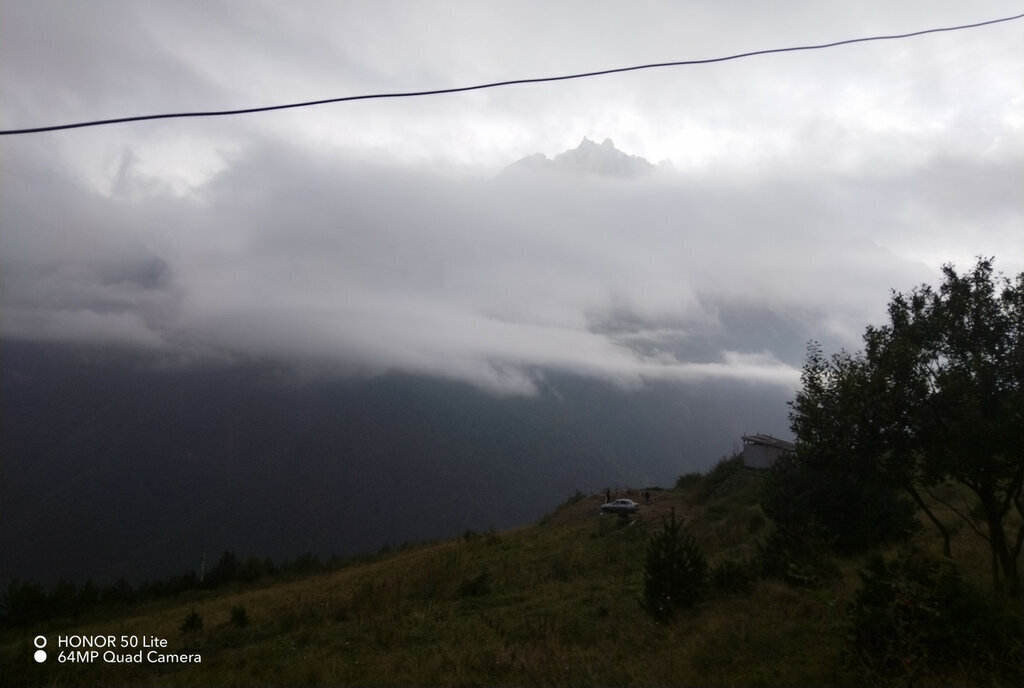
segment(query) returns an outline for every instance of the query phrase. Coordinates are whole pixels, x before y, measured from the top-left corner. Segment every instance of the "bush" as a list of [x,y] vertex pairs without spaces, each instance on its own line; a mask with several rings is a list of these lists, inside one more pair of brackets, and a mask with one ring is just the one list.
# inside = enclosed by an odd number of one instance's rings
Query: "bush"
[[490,594],[492,587],[492,580],[489,571],[485,570],[471,579],[465,580],[461,583],[458,592],[458,597],[462,598],[467,597],[478,597]]
[[682,532],[683,521],[677,521],[674,508],[669,519],[663,519],[663,529],[652,536],[647,549],[644,592],[644,608],[654,619],[664,622],[671,620],[679,609],[691,607],[702,598],[707,570],[706,557],[689,533]]
[[675,483],[675,488],[689,488],[698,484],[702,481],[703,475],[698,472],[691,472],[679,476]]
[[47,617],[48,597],[46,591],[42,586],[21,581],[15,579],[8,584],[7,592],[0,602],[0,621],[4,627],[10,628],[30,626]]
[[700,503],[704,503],[716,495],[719,490],[729,479],[745,470],[742,455],[735,455],[729,458],[723,457],[702,479],[697,490],[697,498]]
[[905,552],[889,563],[877,554],[869,559],[861,576],[863,587],[857,592],[849,610],[852,650],[856,663],[868,681],[897,680],[910,684],[928,675],[948,669],[975,672],[985,671],[1008,679],[1019,678],[1019,665],[1013,660],[1020,657],[1021,631],[1018,624],[1006,617],[962,579],[951,562],[933,560],[915,552]]
[[793,529],[781,524],[775,524],[765,541],[759,541],[759,559],[761,571],[764,575],[780,578],[791,585],[810,588],[819,586],[824,580],[838,577],[842,574],[826,543],[821,540],[806,536],[806,532],[798,528]]
[[236,606],[231,609],[230,616],[231,624],[239,628],[243,628],[249,625],[249,620],[245,606]]
[[573,495],[568,498],[564,504],[569,505],[575,504],[587,498],[587,495],[578,489],[576,489]]
[[185,618],[179,628],[180,633],[183,635],[189,635],[197,633],[202,630],[204,624],[202,616],[193,609]]
[[728,560],[724,560],[711,569],[711,583],[715,590],[724,593],[744,593],[750,591],[757,577],[756,572],[751,563]]

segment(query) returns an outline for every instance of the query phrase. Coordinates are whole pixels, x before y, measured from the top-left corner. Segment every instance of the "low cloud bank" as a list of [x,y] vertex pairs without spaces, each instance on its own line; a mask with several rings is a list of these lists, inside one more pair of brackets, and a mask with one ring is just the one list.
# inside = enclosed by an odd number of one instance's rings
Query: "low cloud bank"
[[[627,155],[612,146],[585,141],[560,172],[521,165],[492,179],[457,179],[428,172],[352,163],[287,147],[260,145],[230,159],[224,170],[192,193],[176,196],[120,168],[120,184],[136,190],[133,195],[104,194],[24,161],[19,184],[8,165],[3,174],[3,337],[129,345],[161,351],[176,357],[269,357],[338,370],[401,371],[455,378],[501,393],[533,394],[545,370],[564,370],[636,387],[646,380],[736,379],[794,386],[808,338],[856,348],[865,323],[880,319],[890,288],[904,289],[931,278],[931,269],[886,249],[886,238],[914,233],[899,220],[907,202],[886,187],[884,194],[868,180],[790,176],[772,180],[692,178]],[[601,172],[610,160],[614,172],[644,168],[644,175]],[[925,191],[944,180],[933,176]]]

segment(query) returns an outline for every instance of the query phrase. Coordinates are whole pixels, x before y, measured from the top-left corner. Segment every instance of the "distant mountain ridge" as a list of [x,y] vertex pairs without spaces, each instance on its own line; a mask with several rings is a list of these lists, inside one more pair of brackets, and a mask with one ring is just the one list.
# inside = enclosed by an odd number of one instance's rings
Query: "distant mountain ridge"
[[607,137],[600,145],[585,136],[577,147],[566,151],[550,159],[540,153],[525,157],[509,166],[508,170],[547,171],[569,174],[581,174],[623,178],[634,178],[646,176],[658,168],[643,157],[628,154],[616,148],[612,140]]

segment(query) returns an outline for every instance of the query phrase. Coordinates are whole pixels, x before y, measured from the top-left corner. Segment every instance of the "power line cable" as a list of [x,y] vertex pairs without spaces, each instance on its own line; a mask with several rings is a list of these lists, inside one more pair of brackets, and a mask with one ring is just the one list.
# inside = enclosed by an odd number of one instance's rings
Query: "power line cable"
[[823,49],[864,42],[903,39],[933,33],[957,31],[1011,21],[1023,18],[1023,14],[969,24],[923,30],[901,34],[874,36],[850,39],[821,44],[760,50],[713,58],[654,63],[558,76],[515,79],[461,87],[415,91],[382,93],[340,97],[285,104],[229,110],[168,113],[125,117],[10,130],[0,130],[0,135],[18,135],[159,119],[210,117],[247,114],[361,100],[416,97],[457,93],[515,85],[572,80],[611,74],[658,68],[710,64],[769,54]]

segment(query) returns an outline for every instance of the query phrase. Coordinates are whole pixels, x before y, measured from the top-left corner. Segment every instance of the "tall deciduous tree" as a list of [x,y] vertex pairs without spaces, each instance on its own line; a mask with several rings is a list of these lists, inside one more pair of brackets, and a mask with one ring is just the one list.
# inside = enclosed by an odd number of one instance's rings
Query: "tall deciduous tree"
[[[933,488],[947,482],[973,495],[974,504],[946,500],[946,504],[991,545],[993,585],[1013,595],[1020,595],[1019,559],[1024,539],[1024,524],[1010,524],[1013,514],[1024,520],[1024,336],[1024,272],[1013,281],[994,274],[992,259],[980,259],[971,271],[959,275],[951,264],[943,267],[943,282],[937,290],[925,284],[907,294],[893,293],[888,310],[890,323],[865,331],[865,352],[854,355],[843,353],[827,359],[816,346],[810,348],[800,390],[791,405],[791,423],[798,440],[798,453],[811,457],[830,456],[828,465],[862,475],[874,475],[906,491],[941,532],[949,555],[949,533],[922,495],[936,496]],[[975,513],[981,516],[982,526],[975,526]]]
[[875,417],[879,410],[873,399],[870,370],[864,357],[843,351],[827,358],[817,343],[811,342],[801,379],[802,386],[791,406],[790,422],[798,441],[796,454],[778,462],[767,484],[765,511],[784,531],[829,542],[834,548],[846,553],[858,552],[906,536],[916,523],[912,507],[900,493],[903,483],[880,445],[879,423]]

